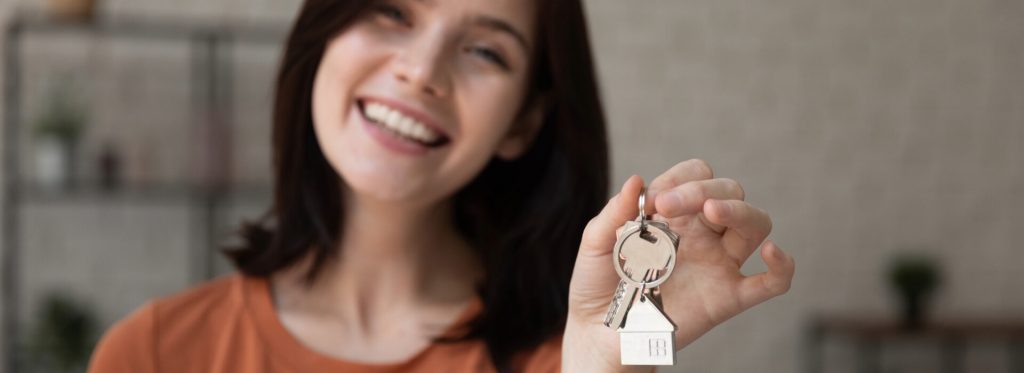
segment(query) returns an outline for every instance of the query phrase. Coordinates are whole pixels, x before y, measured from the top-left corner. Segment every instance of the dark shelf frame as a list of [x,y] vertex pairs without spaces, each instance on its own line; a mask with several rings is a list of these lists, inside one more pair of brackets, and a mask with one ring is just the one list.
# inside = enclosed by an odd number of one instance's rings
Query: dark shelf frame
[[806,325],[803,343],[803,372],[808,373],[828,372],[823,345],[833,339],[846,341],[856,354],[856,371],[862,373],[877,373],[883,371],[880,358],[883,347],[891,342],[912,341],[921,344],[934,344],[938,350],[942,373],[957,373],[966,371],[964,355],[967,347],[972,341],[988,339],[1002,340],[1005,344],[1008,373],[1024,373],[1024,318],[1018,317],[1002,319],[980,318],[945,318],[928,321],[916,329],[909,329],[897,320],[878,316],[873,317],[861,314],[857,316],[838,315],[818,316]]
[[190,43],[192,108],[195,118],[206,121],[205,125],[224,125],[229,135],[232,124],[232,63],[228,52],[235,44],[282,45],[286,30],[282,25],[259,24],[206,24],[157,19],[111,19],[99,18],[86,22],[61,21],[37,14],[17,12],[10,19],[4,34],[4,113],[4,191],[0,207],[3,237],[2,258],[3,296],[2,350],[6,364],[0,371],[19,372],[22,367],[20,344],[23,336],[19,327],[20,289],[20,232],[21,206],[30,203],[48,203],[125,201],[151,203],[188,203],[192,210],[190,219],[200,223],[190,225],[190,233],[198,225],[201,235],[193,232],[190,275],[195,282],[212,277],[214,248],[217,243],[216,228],[222,204],[242,198],[265,199],[270,195],[268,186],[208,186],[188,184],[131,186],[110,193],[87,189],[70,192],[40,192],[20,178],[20,149],[22,109],[21,84],[22,63],[21,46],[24,36],[61,35],[71,34],[96,38],[114,38],[181,41]]

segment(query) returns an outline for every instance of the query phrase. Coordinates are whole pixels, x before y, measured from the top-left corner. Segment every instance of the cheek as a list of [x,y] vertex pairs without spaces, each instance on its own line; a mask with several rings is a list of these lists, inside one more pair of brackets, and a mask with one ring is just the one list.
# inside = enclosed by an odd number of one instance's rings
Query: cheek
[[372,75],[375,67],[380,65],[381,53],[376,53],[376,49],[368,48],[374,44],[365,33],[357,29],[343,33],[328,43],[317,70],[312,92],[312,110],[314,125],[316,127],[318,136],[323,135],[327,137],[320,142],[330,142],[334,136],[338,136],[353,108],[352,100],[355,87]]
[[463,83],[463,91],[458,104],[461,122],[465,124],[464,130],[468,138],[472,139],[479,151],[493,153],[504,138],[516,119],[516,115],[521,104],[523,91],[519,82],[511,79],[493,79]]
[[332,47],[327,50],[318,67],[314,81],[312,93],[312,108],[314,124],[318,131],[334,124],[340,123],[343,113],[341,102],[345,102],[345,86],[343,66],[333,56],[337,54]]

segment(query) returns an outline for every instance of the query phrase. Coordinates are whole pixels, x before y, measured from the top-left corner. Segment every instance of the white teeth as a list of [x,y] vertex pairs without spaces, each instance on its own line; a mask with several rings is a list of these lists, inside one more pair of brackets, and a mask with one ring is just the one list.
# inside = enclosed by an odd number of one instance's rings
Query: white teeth
[[369,103],[364,106],[364,112],[367,117],[402,136],[423,142],[430,143],[436,141],[441,135],[412,118],[408,117],[400,112],[378,103]]

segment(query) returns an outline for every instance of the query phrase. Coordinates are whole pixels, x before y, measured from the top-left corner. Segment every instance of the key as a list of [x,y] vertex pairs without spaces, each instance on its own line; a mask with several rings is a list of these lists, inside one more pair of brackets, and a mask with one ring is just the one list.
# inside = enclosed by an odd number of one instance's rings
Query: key
[[[616,291],[610,304],[604,321],[604,325],[613,329],[617,329],[621,327],[630,307],[634,303],[636,296],[639,292],[640,288],[632,285],[624,280],[620,280]],[[648,276],[652,276],[654,271],[647,271]]]
[[603,323],[607,327],[618,329],[622,324],[629,307],[636,295],[638,289],[631,286],[623,280],[620,280],[608,309]]
[[666,223],[650,220],[644,211],[645,191],[641,191],[639,201],[639,215],[637,219],[626,223],[613,249],[614,267],[620,279],[604,321],[606,326],[617,329],[620,335],[621,364],[626,365],[675,365],[674,333],[677,328],[662,310],[659,285],[669,278],[674,268],[679,236],[670,230]]
[[[641,288],[656,287],[668,277],[674,266],[676,248],[678,244],[678,236],[671,232],[664,223],[651,221],[628,222],[616,245],[615,258],[616,269],[621,278],[605,316],[604,325],[614,329],[621,327],[629,309],[636,299],[636,295]],[[646,224],[647,230],[643,229]]]
[[639,288],[628,283],[624,280],[620,280],[611,302],[605,316],[604,325],[614,329],[618,329],[622,325],[629,308],[633,303],[638,292]]
[[614,256],[615,268],[621,279],[610,303],[604,321],[605,326],[616,329],[622,326],[626,316],[640,289],[655,287],[666,279],[674,267],[676,246],[678,246],[678,235],[671,231],[664,222],[649,220],[644,211],[644,193],[640,194],[639,207],[640,214],[637,219],[626,223],[615,245]]
[[[644,280],[650,275],[646,271],[655,271],[654,279],[667,278],[667,274],[661,277],[661,273],[671,271],[674,266],[675,252],[678,240],[664,223],[646,220],[640,222],[640,227],[636,230],[629,230],[634,233],[621,246],[619,255],[626,260],[623,265],[626,276],[640,283],[651,282]],[[646,287],[654,287],[658,285],[648,283]]]

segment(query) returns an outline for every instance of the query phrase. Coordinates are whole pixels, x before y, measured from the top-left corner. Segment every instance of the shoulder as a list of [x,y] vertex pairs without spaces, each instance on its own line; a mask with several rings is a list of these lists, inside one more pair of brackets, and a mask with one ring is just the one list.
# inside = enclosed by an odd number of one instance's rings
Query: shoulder
[[209,327],[230,317],[241,309],[241,289],[243,278],[238,274],[207,282],[167,297],[149,301],[107,330],[95,349],[90,363],[89,372],[156,372],[156,357],[169,348],[173,350],[188,342],[186,336],[195,336],[197,331],[210,332]]
[[244,278],[237,274],[212,280],[170,296],[151,302],[155,320],[161,327],[161,332],[165,333],[171,329],[205,323],[228,316],[242,307],[242,289]]
[[153,335],[155,331],[154,322],[154,302],[149,302],[115,324],[107,331],[98,343],[93,353],[88,370],[90,372],[155,372],[154,350]]

